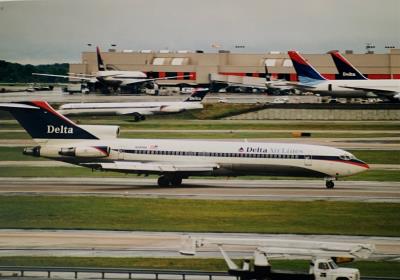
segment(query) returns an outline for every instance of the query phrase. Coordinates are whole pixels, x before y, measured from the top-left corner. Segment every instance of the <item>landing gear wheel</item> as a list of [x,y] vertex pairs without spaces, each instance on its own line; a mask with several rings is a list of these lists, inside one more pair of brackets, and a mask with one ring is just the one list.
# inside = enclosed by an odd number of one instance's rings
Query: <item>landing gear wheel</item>
[[140,115],[142,114],[135,113],[134,115],[133,113],[133,120],[134,122],[138,122],[142,120],[144,120],[144,116]]
[[146,119],[147,118],[143,115],[140,115],[140,120],[142,121]]
[[182,183],[182,178],[180,177],[173,177],[171,180],[171,185],[174,186],[180,186]]
[[331,189],[335,188],[334,187],[334,182],[332,181],[326,181],[326,188]]
[[168,177],[164,176],[160,176],[158,179],[158,186],[161,187],[168,187],[170,184],[171,183]]

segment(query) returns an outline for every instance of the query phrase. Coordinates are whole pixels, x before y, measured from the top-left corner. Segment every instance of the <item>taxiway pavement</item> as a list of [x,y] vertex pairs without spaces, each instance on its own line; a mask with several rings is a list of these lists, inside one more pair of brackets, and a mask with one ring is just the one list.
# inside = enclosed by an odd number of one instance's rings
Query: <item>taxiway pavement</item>
[[298,201],[313,201],[318,200],[341,201],[384,202],[400,203],[400,182],[347,181],[336,182],[335,189],[326,189],[323,180],[262,180],[216,179],[192,179],[184,180],[184,185],[177,187],[161,188],[157,186],[156,178],[145,179],[132,177],[125,178],[42,178],[5,177],[0,179],[0,195],[43,195],[94,196],[156,198],[208,199],[221,200],[254,200],[277,201],[283,200]]

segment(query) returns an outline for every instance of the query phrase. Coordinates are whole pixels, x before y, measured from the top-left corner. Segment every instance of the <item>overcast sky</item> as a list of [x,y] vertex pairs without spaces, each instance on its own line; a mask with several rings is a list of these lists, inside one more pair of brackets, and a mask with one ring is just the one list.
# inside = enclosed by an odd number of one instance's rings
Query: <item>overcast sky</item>
[[[83,50],[94,50],[86,44],[98,45],[103,49],[109,48],[111,44],[117,44],[117,48],[137,50],[144,49],[196,50],[215,51],[211,47],[212,43],[217,43],[227,50],[253,53],[271,51],[286,51],[293,48],[305,53],[322,53],[334,49],[352,49],[358,52],[365,52],[365,43],[370,42],[376,46],[376,52],[386,52],[384,46],[388,44],[400,47],[400,0],[209,0],[52,0],[0,1],[0,59],[25,63],[80,62],[80,55]],[[245,49],[235,49],[235,45],[244,45]]]

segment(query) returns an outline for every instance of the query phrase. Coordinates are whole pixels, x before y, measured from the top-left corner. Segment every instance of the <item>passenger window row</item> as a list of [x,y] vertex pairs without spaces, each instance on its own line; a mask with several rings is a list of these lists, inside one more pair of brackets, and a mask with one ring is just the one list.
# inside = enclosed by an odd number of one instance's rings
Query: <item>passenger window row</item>
[[201,152],[179,151],[173,151],[153,150],[123,150],[127,153],[140,154],[162,155],[185,156],[193,156],[216,157],[232,157],[255,158],[278,158],[293,159],[297,159],[301,157],[299,155],[279,154],[259,154],[237,153],[227,153],[205,152]]

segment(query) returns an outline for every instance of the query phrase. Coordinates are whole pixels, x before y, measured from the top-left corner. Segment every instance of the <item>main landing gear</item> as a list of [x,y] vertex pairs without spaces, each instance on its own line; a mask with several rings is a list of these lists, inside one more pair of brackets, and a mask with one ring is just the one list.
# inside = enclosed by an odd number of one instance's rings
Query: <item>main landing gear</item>
[[182,177],[176,175],[172,176],[163,175],[158,178],[158,185],[161,187],[178,186],[180,186],[182,183]]
[[133,121],[136,122],[145,120],[145,116],[138,113],[134,113],[133,116]]
[[334,187],[334,183],[333,180],[326,180],[325,184],[326,182],[326,188],[331,189],[335,188]]

